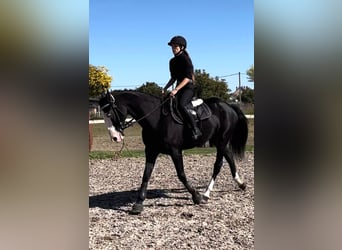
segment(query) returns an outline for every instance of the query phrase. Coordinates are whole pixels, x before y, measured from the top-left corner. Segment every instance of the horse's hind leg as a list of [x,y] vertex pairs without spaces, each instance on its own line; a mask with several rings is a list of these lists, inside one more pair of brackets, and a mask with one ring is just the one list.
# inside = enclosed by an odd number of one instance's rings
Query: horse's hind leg
[[187,179],[184,170],[183,157],[181,152],[182,151],[174,149],[171,155],[171,156],[177,172],[177,175],[179,179],[184,185],[191,194],[192,196],[193,202],[196,204],[200,204],[202,200],[202,196],[190,183]]
[[210,196],[210,193],[213,189],[217,175],[220,173],[222,165],[223,165],[223,155],[222,153],[218,151],[216,156],[216,160],[214,164],[214,168],[213,172],[212,177],[206,190],[204,194],[203,195],[203,199],[207,202]]
[[224,156],[230,167],[231,172],[233,177],[235,181],[242,190],[244,190],[246,189],[246,185],[241,179],[237,171],[236,165],[234,159],[232,152],[230,151],[228,147],[227,147],[224,152]]
[[143,203],[146,197],[148,183],[152,174],[158,153],[153,151],[151,152],[147,150],[145,150],[146,156],[146,162],[143,176],[141,185],[136,202],[133,206],[132,210],[129,212],[132,214],[140,214],[143,210]]
[[213,172],[212,177],[206,190],[204,194],[203,195],[203,199],[207,202],[210,197],[210,193],[213,189],[214,184],[217,177],[220,172],[223,165],[223,156],[224,156],[228,163],[230,167],[232,175],[234,179],[242,190],[245,190],[246,186],[246,185],[240,178],[237,172],[236,166],[234,160],[233,155],[228,148],[225,148],[222,153],[220,149],[218,149],[216,157],[216,160],[214,164],[214,168]]

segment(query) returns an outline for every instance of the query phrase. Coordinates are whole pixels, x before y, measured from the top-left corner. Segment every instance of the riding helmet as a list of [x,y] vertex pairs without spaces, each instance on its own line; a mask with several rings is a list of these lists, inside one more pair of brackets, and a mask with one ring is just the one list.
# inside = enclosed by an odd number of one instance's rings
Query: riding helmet
[[180,36],[174,36],[170,41],[168,44],[170,47],[172,43],[173,44],[177,44],[184,47],[184,49],[186,48],[187,44],[186,39],[184,37]]

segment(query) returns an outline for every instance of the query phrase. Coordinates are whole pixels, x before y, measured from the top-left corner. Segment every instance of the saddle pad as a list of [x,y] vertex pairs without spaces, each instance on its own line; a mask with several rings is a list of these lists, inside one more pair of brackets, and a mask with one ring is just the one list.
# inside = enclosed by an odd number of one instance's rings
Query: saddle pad
[[210,109],[207,104],[203,103],[202,104],[194,108],[197,114],[197,118],[199,121],[207,119],[211,117],[212,113]]
[[[194,114],[195,121],[198,122],[207,119],[211,117],[212,113],[210,109],[207,104],[203,103],[198,106],[194,107],[194,109],[193,109],[196,113],[196,117]],[[183,124],[183,119],[179,112],[175,112],[175,109],[171,109],[171,115],[172,117],[177,123],[182,124]]]

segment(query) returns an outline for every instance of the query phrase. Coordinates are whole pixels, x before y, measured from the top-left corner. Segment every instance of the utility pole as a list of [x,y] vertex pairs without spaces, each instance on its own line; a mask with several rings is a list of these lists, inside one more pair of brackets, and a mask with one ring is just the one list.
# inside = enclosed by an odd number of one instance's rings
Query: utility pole
[[237,72],[239,73],[229,74],[231,75],[220,76],[220,78],[224,78],[237,75],[239,76],[239,85],[238,89],[239,93],[239,103],[241,103],[241,96],[242,92],[241,83],[241,72]]
[[239,102],[241,105],[241,91],[242,93],[241,86],[241,77],[240,76],[241,74],[242,73],[238,72],[239,80]]

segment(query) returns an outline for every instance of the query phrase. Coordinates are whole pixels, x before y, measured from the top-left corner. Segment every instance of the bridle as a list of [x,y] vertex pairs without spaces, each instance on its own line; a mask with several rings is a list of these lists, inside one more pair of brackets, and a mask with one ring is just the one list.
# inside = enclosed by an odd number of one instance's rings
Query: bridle
[[[119,113],[124,117],[124,115],[122,111],[118,108],[116,103],[115,102],[115,98],[109,93],[106,94],[109,95],[110,98],[109,103],[108,103],[101,107],[101,109],[105,114],[106,116],[110,118],[111,114],[114,114],[115,118],[119,121],[119,127],[117,127],[115,126],[118,131],[123,134],[124,129],[125,129],[131,125],[128,125],[129,122],[132,122],[133,119],[132,119],[128,122],[124,121],[126,120],[121,120]],[[103,110],[109,106],[110,108],[111,109],[107,112],[106,112]],[[111,111],[113,112],[110,112]]]

